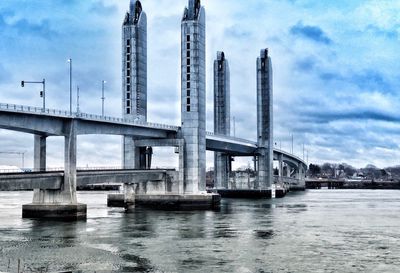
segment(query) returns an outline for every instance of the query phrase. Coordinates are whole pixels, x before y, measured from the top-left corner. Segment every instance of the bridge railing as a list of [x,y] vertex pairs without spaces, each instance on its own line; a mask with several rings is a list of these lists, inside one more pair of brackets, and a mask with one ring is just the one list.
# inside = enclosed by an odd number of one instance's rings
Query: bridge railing
[[82,113],[74,113],[74,116],[79,118],[83,118],[93,120],[107,121],[117,123],[127,124],[131,124],[146,127],[148,127],[160,129],[164,129],[177,131],[180,128],[177,126],[175,126],[163,124],[148,122],[141,121],[137,119],[117,118],[119,117],[104,116],[92,114]]
[[46,108],[44,109],[40,107],[28,106],[12,104],[8,104],[0,103],[0,109],[9,111],[18,112],[22,112],[35,113],[40,114],[40,113],[44,114],[48,114],[58,116],[65,117],[69,117],[70,115],[69,111],[50,109]]
[[3,110],[15,112],[33,113],[38,114],[43,114],[55,116],[60,117],[69,117],[84,118],[89,120],[104,121],[118,123],[141,126],[146,127],[170,130],[176,131],[180,128],[178,126],[174,126],[156,123],[146,122],[135,119],[130,119],[114,117],[83,113],[79,112],[80,113],[73,112],[72,115],[69,111],[53,109],[29,106],[20,105],[12,104],[8,104],[0,103],[0,109]]
[[[44,172],[62,172],[64,171],[64,167],[53,167],[49,168],[46,168],[45,171],[44,171],[40,169],[31,168],[27,169],[19,169],[15,168],[11,169],[0,169],[0,174],[17,173],[23,173]],[[104,166],[102,167],[79,167],[78,166],[77,171],[109,171],[107,170],[113,171],[134,170],[132,169],[125,169],[119,166]],[[157,167],[149,170],[149,171],[154,170],[154,171],[161,170],[175,170],[175,168],[171,167],[161,168],[163,167]],[[142,169],[137,169],[140,170]]]

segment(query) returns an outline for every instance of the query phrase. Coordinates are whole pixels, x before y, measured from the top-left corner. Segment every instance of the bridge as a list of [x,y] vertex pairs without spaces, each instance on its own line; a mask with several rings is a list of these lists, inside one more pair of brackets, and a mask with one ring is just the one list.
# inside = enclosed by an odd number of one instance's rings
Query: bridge
[[[154,146],[180,146],[178,137],[181,127],[162,124],[144,122],[113,117],[79,113],[71,114],[67,111],[26,106],[0,103],[0,128],[15,131],[33,134],[39,138],[42,146],[42,155],[38,148],[35,149],[36,162],[42,162],[34,172],[22,173],[0,173],[0,190],[28,190],[32,189],[55,190],[61,189],[64,177],[64,170],[54,171],[46,171],[45,162],[46,138],[53,136],[71,136],[68,130],[73,122],[75,135],[86,135],[90,134],[103,135],[129,135],[142,140],[136,144],[146,146],[150,144]],[[165,175],[163,179],[156,179],[152,176],[161,177],[167,170],[143,170],[127,169],[95,170],[77,170],[77,186],[82,186],[90,184],[99,184],[107,182],[116,183],[125,183],[129,181],[135,181],[138,185],[141,182],[166,180]],[[254,156],[257,151],[257,143],[245,139],[215,134],[207,131],[206,138],[206,150],[220,152],[234,156]],[[290,172],[277,181],[286,181],[287,178],[294,177],[291,184],[295,184],[300,180],[301,172],[307,168],[305,162],[300,158],[278,149],[274,149],[274,160],[279,161],[280,176],[283,176],[283,165],[286,164],[292,167]],[[65,152],[76,157],[76,151]],[[76,142],[69,146],[76,150]],[[172,170],[168,170],[170,177],[174,177]],[[183,185],[178,185],[178,192],[183,189]],[[35,146],[41,145],[36,141]],[[72,141],[77,142],[75,136]],[[184,161],[179,164],[184,166]],[[72,161],[77,161],[74,157]],[[293,173],[295,171],[300,173]]]
[[[267,49],[262,49],[257,60],[257,138],[255,142],[230,136],[230,75],[229,64],[224,52],[218,52],[214,64],[214,132],[206,132],[206,27],[205,10],[199,0],[189,0],[181,20],[181,127],[147,122],[147,16],[139,0],[132,0],[122,25],[122,117],[118,118],[43,108],[0,103],[0,129],[34,134],[34,173],[12,174],[0,174],[0,189],[34,189],[33,203],[23,206],[23,217],[65,217],[80,218],[86,216],[86,205],[77,203],[76,190],[77,185],[110,182],[122,182],[124,186],[123,202],[135,199],[136,203],[155,205],[162,208],[172,204],[176,207],[198,207],[211,208],[218,204],[225,191],[236,191],[229,183],[233,158],[243,156],[253,157],[256,176],[251,188],[239,189],[245,196],[260,192],[273,194],[275,182],[293,188],[304,188],[304,179],[307,166],[303,160],[284,151],[273,149],[273,105],[272,62]],[[122,135],[122,163],[121,170],[110,170],[80,171],[77,167],[77,135]],[[64,166],[62,172],[46,172],[46,142],[48,137],[59,136],[64,137]],[[175,153],[179,154],[179,165],[177,170],[151,170],[152,148],[164,146],[175,147]],[[214,151],[215,192],[206,193],[206,150]],[[278,177],[273,177],[274,161],[278,162]]]

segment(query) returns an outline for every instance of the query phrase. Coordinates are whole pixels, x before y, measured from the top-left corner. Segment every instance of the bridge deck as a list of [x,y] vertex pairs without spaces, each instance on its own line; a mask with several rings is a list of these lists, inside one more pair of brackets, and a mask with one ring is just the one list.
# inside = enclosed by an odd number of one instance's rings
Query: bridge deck
[[[0,128],[28,133],[52,136],[61,136],[65,135],[65,125],[72,120],[76,121],[77,126],[76,133],[79,134],[131,135],[141,138],[157,138],[161,139],[170,138],[177,138],[180,127],[162,124],[145,122],[127,119],[81,113],[70,113],[67,111],[51,109],[44,109],[36,107],[0,103]],[[252,141],[228,136],[216,135],[207,131],[206,138],[206,150],[222,152],[235,156],[254,156],[257,152],[257,143]],[[274,149],[274,159],[278,159],[278,155],[283,155],[285,162],[295,165],[303,164],[307,168],[305,161],[300,158],[284,151],[278,149]]]
[[[173,172],[176,170],[170,169],[144,170],[125,169],[118,170],[77,170],[77,186],[84,186],[90,184],[117,183],[126,183],[134,181],[138,183],[142,181],[163,181],[168,172]],[[38,172],[16,173],[0,173],[0,191],[30,190],[40,188],[40,189],[55,190],[60,189],[63,183],[64,175],[63,171],[50,171],[48,172]]]

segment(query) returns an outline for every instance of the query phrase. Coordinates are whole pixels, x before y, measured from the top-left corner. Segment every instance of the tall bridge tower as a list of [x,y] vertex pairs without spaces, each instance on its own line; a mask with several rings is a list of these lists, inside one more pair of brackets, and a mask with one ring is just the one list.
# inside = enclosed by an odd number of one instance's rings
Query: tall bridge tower
[[[228,61],[225,57],[224,52],[217,52],[217,58],[214,62],[214,134],[228,136],[230,135],[230,74]],[[228,188],[228,176],[230,169],[230,156],[220,152],[215,152],[214,157],[214,184],[215,188]]]
[[258,162],[257,179],[255,187],[257,189],[267,189],[271,187],[273,176],[272,177],[273,163],[273,81],[272,66],[271,59],[268,55],[268,49],[263,49],[257,59],[257,132],[258,154]]
[[[145,13],[139,0],[131,0],[129,10],[125,16],[122,27],[122,105],[123,117],[127,119],[147,122],[147,18]],[[136,148],[133,137],[123,136],[123,153],[122,164],[124,168],[144,168],[148,167],[150,159],[151,149],[146,147],[140,148]]]
[[206,37],[205,29],[206,25],[205,20],[205,9],[201,5],[200,0],[189,0],[189,5],[185,8],[181,23],[181,108],[182,136],[185,142],[185,169],[184,174],[185,188],[184,186],[185,193],[197,193],[205,190],[206,149],[206,110],[205,69],[205,53],[206,47],[205,43]]

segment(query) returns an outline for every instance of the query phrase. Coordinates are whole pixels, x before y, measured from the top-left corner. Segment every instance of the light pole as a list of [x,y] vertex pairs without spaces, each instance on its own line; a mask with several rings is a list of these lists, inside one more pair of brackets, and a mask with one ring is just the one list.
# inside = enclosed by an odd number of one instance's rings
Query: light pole
[[294,150],[293,152],[294,148],[293,145],[294,139],[293,134],[291,134],[291,154],[293,154]]
[[104,118],[104,102],[105,100],[104,89],[106,81],[104,80],[102,80],[102,98],[101,96],[102,102],[102,115]]
[[234,115],[233,118],[233,136],[236,137],[236,131],[235,126],[236,120]]
[[43,99],[43,105],[42,112],[45,112],[45,79],[42,80],[44,81],[21,81],[21,87],[24,87],[26,83],[38,84],[42,84],[43,85],[43,89],[44,90],[40,91],[40,97],[44,98]]
[[80,111],[79,107],[80,107],[79,103],[80,93],[79,94],[80,90],[78,85],[77,88],[77,109],[76,110],[78,115]]
[[70,115],[72,115],[72,60],[71,58],[67,61],[69,64],[69,81],[70,97]]

